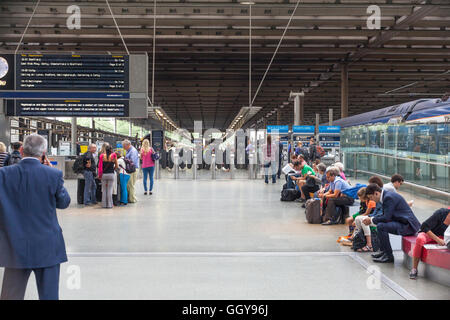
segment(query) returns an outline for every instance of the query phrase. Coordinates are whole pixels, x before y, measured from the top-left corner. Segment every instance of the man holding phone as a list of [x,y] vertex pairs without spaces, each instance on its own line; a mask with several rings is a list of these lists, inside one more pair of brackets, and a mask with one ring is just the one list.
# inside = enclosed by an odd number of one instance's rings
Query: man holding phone
[[56,209],[64,209],[69,206],[71,199],[64,186],[63,173],[59,170],[53,168],[44,153],[47,148],[47,142],[42,136],[34,134],[26,137],[20,151],[23,157],[21,162],[16,165],[3,168],[0,171],[0,227],[0,267],[5,267],[0,300],[23,300],[29,276],[34,271],[40,300],[55,300],[59,298],[59,286],[60,264],[67,261],[66,250],[61,228],[57,220]]

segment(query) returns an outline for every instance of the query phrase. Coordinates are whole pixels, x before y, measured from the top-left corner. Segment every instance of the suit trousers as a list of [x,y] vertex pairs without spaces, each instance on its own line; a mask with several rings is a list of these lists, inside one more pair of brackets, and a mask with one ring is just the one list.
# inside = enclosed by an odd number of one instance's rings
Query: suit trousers
[[51,267],[32,269],[23,269],[5,268],[4,273],[2,289],[0,300],[23,300],[24,298],[27,285],[31,272],[34,272],[40,301],[41,300],[59,300],[59,289],[60,265],[58,264]]
[[389,237],[389,234],[392,234],[404,236],[414,235],[416,232],[411,228],[409,224],[403,224],[399,222],[395,221],[388,222],[381,222],[377,223],[377,229],[381,252],[382,251],[392,256],[392,250]]

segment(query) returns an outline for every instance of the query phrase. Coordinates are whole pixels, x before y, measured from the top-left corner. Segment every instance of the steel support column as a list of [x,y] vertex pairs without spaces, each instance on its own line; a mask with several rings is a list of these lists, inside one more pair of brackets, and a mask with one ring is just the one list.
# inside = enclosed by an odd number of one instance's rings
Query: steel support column
[[344,64],[342,65],[341,66],[341,118],[344,118],[348,116],[348,69],[348,65]]

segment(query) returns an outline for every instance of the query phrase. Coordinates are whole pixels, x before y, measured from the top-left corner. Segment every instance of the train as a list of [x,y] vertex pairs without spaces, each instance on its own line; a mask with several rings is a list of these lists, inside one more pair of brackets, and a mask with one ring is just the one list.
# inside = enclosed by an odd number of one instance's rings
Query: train
[[362,125],[386,123],[423,123],[432,122],[439,123],[450,122],[450,99],[435,99],[420,99],[396,105],[383,108],[333,121],[333,125],[340,126],[343,128]]

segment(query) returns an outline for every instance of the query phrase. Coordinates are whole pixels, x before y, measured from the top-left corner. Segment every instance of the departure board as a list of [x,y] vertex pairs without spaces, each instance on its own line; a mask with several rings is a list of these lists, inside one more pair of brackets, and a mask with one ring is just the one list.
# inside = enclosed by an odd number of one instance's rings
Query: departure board
[[0,54],[0,99],[5,99],[7,107],[7,116],[91,117],[113,117],[148,118],[148,54],[116,55],[87,55],[65,54]]
[[56,117],[60,116],[89,117],[129,117],[129,100],[77,100],[73,99],[67,100],[50,100],[30,99],[22,100],[18,99],[16,100],[9,100],[7,104],[7,114],[13,114],[17,116],[43,116]]
[[16,90],[75,90],[98,91],[129,91],[129,56],[123,55],[51,55],[22,54],[16,56]]

